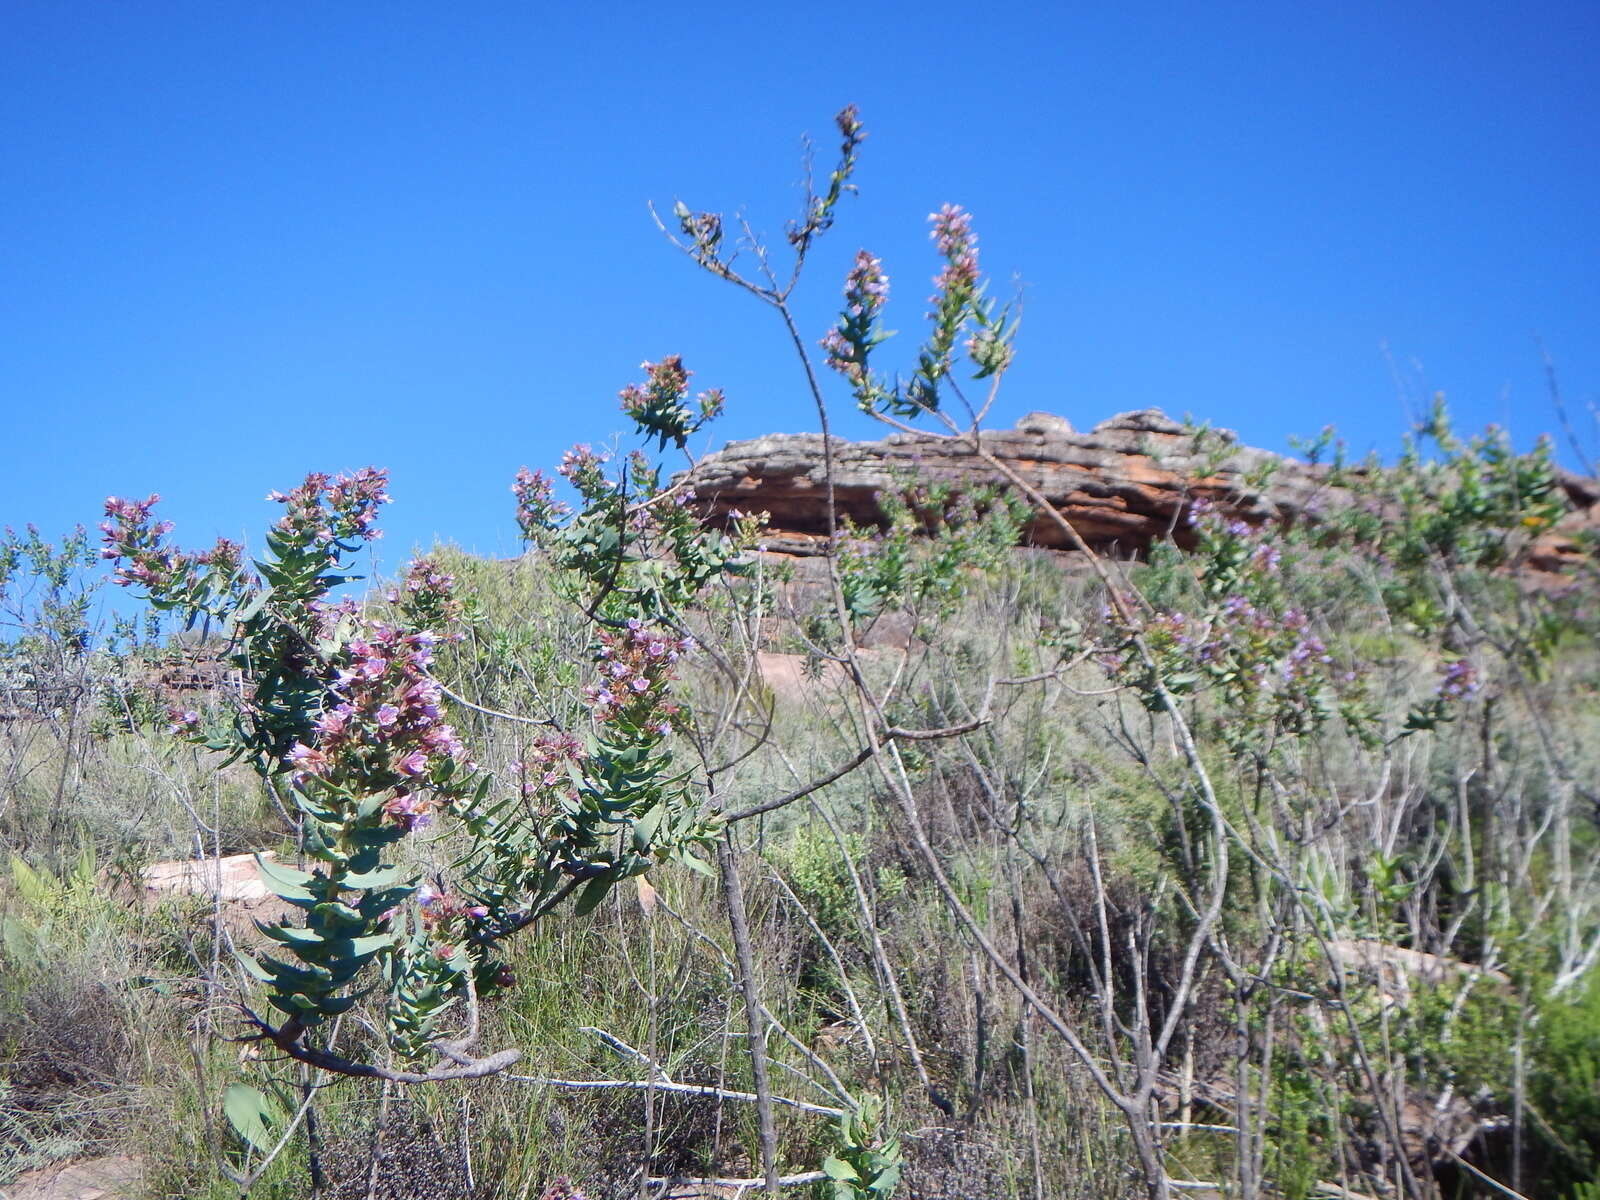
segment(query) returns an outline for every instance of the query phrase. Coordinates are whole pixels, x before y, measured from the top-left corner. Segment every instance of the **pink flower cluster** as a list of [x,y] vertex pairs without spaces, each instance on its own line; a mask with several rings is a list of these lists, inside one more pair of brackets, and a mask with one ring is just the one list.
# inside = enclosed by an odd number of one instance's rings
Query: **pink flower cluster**
[[609,454],[595,452],[587,443],[574,446],[565,452],[557,469],[559,474],[586,495],[606,490],[607,482],[604,475],[603,468],[610,458]]
[[841,134],[847,139],[853,142],[863,140],[865,136],[862,123],[859,118],[859,110],[857,105],[853,103],[846,105],[835,117],[835,123]]
[[[462,896],[441,891],[426,883],[415,893],[422,926],[437,940],[431,947],[435,956],[442,962],[449,962],[465,949],[463,943],[471,934],[473,928],[489,918],[489,907]],[[512,987],[516,979],[510,967],[502,964],[493,980],[496,987]]]
[[670,734],[677,707],[665,703],[666,685],[680,656],[698,648],[693,638],[676,636],[649,628],[636,618],[628,620],[624,635],[603,635],[598,656],[598,680],[584,689],[585,697],[596,717],[602,721],[622,717],[637,726],[663,736]]
[[[1322,639],[1310,630],[1310,619],[1302,610],[1291,608],[1281,612],[1235,592],[1224,598],[1213,619],[1207,620],[1177,611],[1160,612],[1137,618],[1134,627],[1142,635],[1171,691],[1187,691],[1193,684],[1177,685],[1196,671],[1224,688],[1240,716],[1247,710],[1238,706],[1267,702],[1284,718],[1298,720],[1322,685],[1332,682],[1332,656]],[[1098,657],[1108,673],[1136,686],[1143,686],[1145,671],[1141,657],[1131,645]],[[1104,615],[1109,622],[1122,624],[1108,607]]]
[[515,764],[513,769],[521,776],[521,794],[526,798],[546,789],[564,788],[569,781],[566,765],[578,762],[583,752],[582,744],[574,735],[564,734],[543,736],[526,753],[522,761]]
[[486,919],[489,914],[487,907],[469,902],[466,898],[439,891],[430,885],[423,885],[416,894],[422,923],[426,926],[436,926],[457,918],[478,921]]
[[450,594],[455,582],[455,576],[441,570],[436,563],[429,559],[417,559],[409,564],[408,575],[405,585],[406,591],[414,595],[423,594],[430,594],[443,597]]
[[1184,523],[1192,527],[1198,525],[1213,512],[1215,507],[1213,503],[1208,497],[1200,496],[1192,501],[1184,517]]
[[177,598],[197,584],[203,567],[229,577],[236,576],[242,567],[242,547],[228,539],[220,537],[211,550],[190,555],[162,543],[174,525],[169,521],[151,522],[151,513],[160,496],[153,494],[142,502],[109,496],[105,503],[106,520],[99,524],[105,545],[100,557],[119,563],[112,581],[120,586],[140,586],[154,596]]
[[934,227],[930,235],[938,250],[948,261],[934,281],[937,292],[929,301],[938,303],[944,295],[960,291],[969,292],[977,287],[979,273],[977,237],[972,231],[970,214],[958,206],[947,204],[927,218]]
[[570,506],[553,497],[553,482],[540,471],[530,471],[525,466],[517,472],[511,488],[516,500],[516,519],[523,536],[531,541],[538,531],[553,528],[571,512]]
[[466,635],[457,629],[464,614],[464,605],[454,592],[455,576],[443,570],[433,559],[424,558],[411,561],[401,589],[391,594],[391,600],[400,604],[412,628],[457,630],[442,636],[435,635],[436,640],[459,641]]
[[648,374],[645,383],[627,385],[619,394],[623,411],[637,420],[656,406],[676,403],[686,393],[690,372],[683,367],[680,355],[669,355],[659,363],[643,362],[640,367]]
[[861,381],[865,369],[864,358],[874,336],[872,329],[889,297],[889,279],[880,259],[864,249],[859,251],[846,280],[844,321],[824,337],[821,344],[828,354],[827,365],[855,383]]
[[685,368],[679,355],[669,355],[657,363],[646,361],[640,365],[647,375],[645,382],[626,385],[619,394],[622,409],[641,429],[681,444],[688,435],[722,412],[726,400],[721,389],[708,390],[697,397],[698,419],[693,417],[684,402],[692,372]]
[[375,539],[382,534],[376,527],[378,507],[389,501],[386,471],[368,466],[353,474],[331,477],[324,473],[308,473],[303,483],[288,493],[270,492],[267,499],[286,505],[286,511],[277,523],[277,529],[294,541],[325,546],[337,541],[346,542]]
[[427,675],[437,637],[429,632],[403,633],[391,626],[370,623],[365,637],[348,642],[345,660],[329,687],[338,702],[323,712],[316,722],[314,744],[295,743],[286,758],[302,779],[324,779],[368,795],[393,790],[383,809],[406,832],[428,825],[438,799],[425,789],[433,769],[446,760],[464,761],[467,752],[453,728],[441,720],[442,688]]

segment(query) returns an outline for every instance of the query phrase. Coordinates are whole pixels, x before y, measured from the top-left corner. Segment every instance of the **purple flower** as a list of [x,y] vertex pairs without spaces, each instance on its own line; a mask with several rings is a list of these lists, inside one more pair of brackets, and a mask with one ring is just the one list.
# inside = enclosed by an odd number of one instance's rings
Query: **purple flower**
[[1441,667],[1443,677],[1436,690],[1436,694],[1445,699],[1460,700],[1476,693],[1482,687],[1477,670],[1467,658],[1459,658]]
[[297,742],[290,750],[286,756],[287,761],[295,767],[303,774],[317,774],[328,767],[327,756],[321,751]]
[[962,207],[946,203],[938,212],[930,214],[928,220],[935,227],[930,235],[941,254],[948,256],[957,255],[976,242],[971,232],[971,216]]
[[404,694],[404,699],[409,703],[421,705],[436,705],[442,697],[442,691],[441,686],[433,680],[423,680],[411,685]]
[[413,751],[400,760],[398,768],[402,774],[413,777],[421,775],[427,770],[428,760],[426,753],[421,749]]
[[376,721],[379,726],[386,729],[393,727],[398,721],[400,714],[399,709],[391,704],[384,704],[378,711],[376,715]]
[[384,812],[395,819],[397,825],[406,833],[426,826],[431,823],[431,814],[426,810],[425,803],[410,793],[399,793],[384,804]]
[[1224,612],[1227,616],[1236,618],[1247,617],[1255,612],[1254,607],[1244,596],[1233,594],[1225,599],[1222,607]]

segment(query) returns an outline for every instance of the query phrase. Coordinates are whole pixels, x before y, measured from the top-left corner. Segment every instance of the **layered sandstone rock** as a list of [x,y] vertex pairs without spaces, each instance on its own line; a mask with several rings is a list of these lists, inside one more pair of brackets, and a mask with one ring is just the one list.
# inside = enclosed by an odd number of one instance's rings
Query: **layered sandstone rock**
[[[1156,538],[1186,541],[1185,512],[1200,497],[1254,523],[1314,519],[1322,512],[1357,501],[1349,490],[1329,483],[1329,469],[1242,445],[1229,430],[1195,431],[1154,408],[1121,414],[1079,433],[1063,417],[1030,413],[1012,429],[983,432],[983,446],[1038,490],[1092,548],[1123,555],[1143,553]],[[827,529],[827,483],[821,434],[776,434],[734,443],[700,461],[688,479],[710,516],[724,519],[735,510],[770,514],[769,549],[804,556],[818,553]],[[884,524],[879,495],[913,478],[960,489],[1006,482],[961,441],[933,435],[896,433],[878,442],[832,441],[835,511],[863,527]],[[1570,477],[1564,480],[1572,510],[1562,528],[1540,539],[1531,558],[1534,569],[1552,570],[1586,553],[1573,535],[1582,527],[1600,532],[1600,490],[1593,481]],[[1065,550],[1069,542],[1057,524],[1041,511],[1030,520],[1023,534],[1028,545]]]

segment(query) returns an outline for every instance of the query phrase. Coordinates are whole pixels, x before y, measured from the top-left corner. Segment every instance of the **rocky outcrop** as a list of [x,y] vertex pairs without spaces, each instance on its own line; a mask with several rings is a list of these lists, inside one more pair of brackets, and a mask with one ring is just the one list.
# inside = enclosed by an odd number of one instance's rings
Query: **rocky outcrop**
[[[1183,515],[1202,497],[1233,516],[1256,523],[1305,519],[1355,501],[1351,491],[1329,482],[1329,469],[1242,445],[1230,430],[1194,430],[1153,409],[1123,413],[1080,433],[1062,416],[1031,412],[1012,429],[983,432],[983,446],[1038,490],[1092,548],[1120,555],[1140,554],[1159,538],[1188,539]],[[827,531],[827,484],[821,434],[777,434],[734,443],[702,460],[688,476],[698,498],[712,518],[725,519],[736,510],[769,514],[768,548],[797,556],[818,554]],[[835,510],[862,527],[885,523],[879,495],[911,479],[966,488],[1006,481],[974,455],[970,444],[934,435],[897,433],[877,442],[832,441]],[[1567,480],[1573,528],[1546,535],[1534,549],[1535,569],[1552,570],[1586,554],[1570,535],[1580,526],[1600,530],[1600,494],[1593,480]],[[1054,520],[1038,512],[1023,531],[1026,544],[1065,550],[1069,541]]]
[[[1013,429],[983,432],[983,445],[1040,492],[1095,549],[1136,552],[1177,530],[1185,507],[1201,496],[1253,520],[1291,517],[1316,504],[1323,472],[1264,451],[1244,447],[1227,431],[1194,432],[1154,409],[1121,414],[1080,434],[1061,416],[1030,413]],[[733,510],[768,512],[771,548],[799,554],[815,553],[827,526],[822,437],[817,434],[778,434],[735,443],[701,461],[689,477],[696,493],[712,514],[722,516]],[[1006,482],[959,442],[931,435],[897,433],[879,442],[833,441],[836,510],[861,526],[882,524],[879,494],[911,477],[961,488]],[[1024,532],[1028,543],[1049,548],[1066,548],[1063,532],[1041,513]]]

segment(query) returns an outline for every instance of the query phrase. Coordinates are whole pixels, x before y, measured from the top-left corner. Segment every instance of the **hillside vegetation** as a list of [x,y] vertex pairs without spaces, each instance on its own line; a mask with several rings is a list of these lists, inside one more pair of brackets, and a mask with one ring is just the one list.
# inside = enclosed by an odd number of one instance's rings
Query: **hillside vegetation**
[[[492,562],[443,546],[367,591],[352,580],[387,499],[382,471],[307,476],[259,547],[182,551],[152,500],[108,502],[103,551],[149,616],[93,629],[96,546],[8,532],[0,560],[7,629],[0,683],[0,1186],[46,1163],[127,1150],[141,1159],[147,1197],[527,1198],[755,1196],[967,1198],[1600,1196],[1600,683],[1594,558],[1529,577],[1524,560],[1568,508],[1549,444],[1519,454],[1502,432],[1460,438],[1440,402],[1390,465],[1348,469],[1331,434],[1301,450],[1354,498],[1314,522],[1241,521],[1224,502],[1181,496],[1172,516],[1187,550],[1160,541],[1136,562],[1100,556],[975,434],[1014,353],[1015,316],[985,293],[968,215],[949,207],[933,218],[941,269],[927,338],[893,377],[880,368],[888,276],[863,250],[821,354],[860,405],[896,428],[918,420],[992,472],[994,487],[956,490],[907,477],[863,528],[825,506],[826,553],[807,564],[763,552],[760,513],[712,523],[664,462],[723,407],[669,357],[621,393],[642,448],[622,457],[575,447],[553,479],[524,471],[513,486],[526,555]],[[738,274],[718,215],[677,208],[674,238],[699,267],[742,286],[794,330],[789,300],[811,244],[833,225],[864,133],[846,109],[838,165],[786,233],[794,267]],[[150,887],[152,863],[253,853],[256,899]],[[1016,543],[1041,520],[1075,554],[1030,555]],[[805,339],[796,338],[825,432],[828,412]]]

